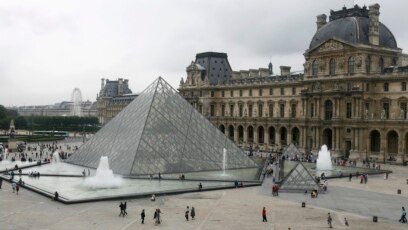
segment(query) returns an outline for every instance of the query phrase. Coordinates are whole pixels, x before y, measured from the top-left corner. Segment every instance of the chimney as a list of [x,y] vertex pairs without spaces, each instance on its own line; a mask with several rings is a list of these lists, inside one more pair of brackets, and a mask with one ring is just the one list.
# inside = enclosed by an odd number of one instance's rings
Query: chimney
[[324,14],[320,14],[322,15],[317,15],[317,20],[316,22],[317,26],[317,30],[318,30],[323,26],[327,24],[327,20],[326,22],[327,16]]
[[379,4],[369,5],[369,13],[368,11],[369,17],[369,42],[371,45],[375,45],[378,46],[379,44],[379,16],[380,12],[379,11],[380,6]]
[[119,78],[118,81],[118,96],[124,95],[123,94],[123,78]]
[[104,83],[105,79],[103,78],[101,78],[101,91],[104,87]]
[[290,74],[291,67],[289,66],[280,66],[281,74],[281,76],[291,75]]

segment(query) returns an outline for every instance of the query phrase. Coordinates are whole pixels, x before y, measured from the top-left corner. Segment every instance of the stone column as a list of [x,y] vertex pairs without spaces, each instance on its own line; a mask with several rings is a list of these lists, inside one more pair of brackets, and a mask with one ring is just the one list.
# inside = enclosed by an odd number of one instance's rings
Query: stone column
[[265,149],[268,147],[270,147],[269,138],[269,130],[268,126],[265,127],[268,127],[264,129],[264,141]]
[[280,128],[276,127],[275,130],[275,143],[278,147],[279,146],[281,145],[280,136],[280,131],[279,133]]
[[239,142],[238,127],[238,126],[235,127],[234,125],[234,142],[238,144]]
[[256,145],[257,147],[259,143],[258,140],[258,127],[254,127],[254,128],[253,132],[254,130],[253,137],[253,142],[254,148]]
[[246,135],[248,135],[247,131],[247,127],[245,126],[243,126],[244,128],[243,132],[244,131],[243,135],[244,134],[243,138],[243,142],[244,146],[248,145],[248,136]]

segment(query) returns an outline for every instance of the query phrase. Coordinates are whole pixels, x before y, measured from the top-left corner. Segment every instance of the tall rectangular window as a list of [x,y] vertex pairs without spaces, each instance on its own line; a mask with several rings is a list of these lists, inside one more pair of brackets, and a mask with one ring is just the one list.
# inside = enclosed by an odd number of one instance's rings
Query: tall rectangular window
[[366,83],[366,90],[368,93],[369,89],[369,85],[370,87],[369,83]]
[[283,119],[285,112],[285,105],[284,104],[280,104],[280,117],[282,117]]
[[284,95],[284,88],[281,88],[280,90],[280,94],[283,95]]
[[386,114],[384,114],[386,119],[389,119],[390,115],[389,117],[389,103],[383,103],[383,109],[385,113]]
[[221,91],[222,97],[225,97],[225,91],[223,90]]
[[198,106],[198,110],[202,115],[203,110],[202,107],[203,109],[202,105],[200,105]]
[[269,88],[269,95],[273,95],[273,88],[271,88],[273,87]]
[[314,103],[311,103],[310,108],[310,117],[313,118],[314,116]]
[[234,97],[234,91],[232,90],[230,90],[230,96],[233,97]]
[[296,88],[294,87],[292,87],[292,95],[296,95]]
[[252,117],[253,108],[252,105],[248,105],[248,116],[251,117]]
[[296,108],[297,107],[296,104],[292,104],[291,107],[291,117],[294,118],[296,117],[296,111],[297,113]]
[[221,114],[223,118],[225,115],[225,105],[221,105]]
[[241,88],[239,91],[239,96],[242,97],[243,95],[243,90]]
[[233,115],[234,109],[234,105],[231,104],[230,107],[229,115],[232,117],[234,114]]
[[400,105],[400,109],[403,114],[399,115],[402,117],[400,118],[407,119],[407,102],[402,102]]
[[239,117],[243,117],[243,106],[241,103],[239,106]]
[[258,116],[261,117],[263,116],[263,104],[258,104]]
[[259,96],[263,96],[263,92],[262,89],[259,89]]
[[214,91],[211,91],[210,95],[211,93],[211,97],[214,97]]
[[269,117],[273,117],[274,115],[274,107],[273,109],[274,105],[273,104],[269,104]]
[[215,116],[215,105],[213,104],[211,105],[210,106],[210,116],[213,117]]
[[346,118],[351,118],[352,116],[352,104],[353,103],[349,102],[347,103],[346,104]]
[[407,85],[406,82],[401,82],[401,91],[406,91],[407,90],[407,86],[406,88]]
[[252,89],[249,89],[249,95],[251,98],[252,94]]
[[203,94],[201,90],[199,91],[199,95],[201,98]]
[[383,88],[384,86],[384,92],[388,92],[389,90],[389,84],[388,83],[384,83],[384,84]]

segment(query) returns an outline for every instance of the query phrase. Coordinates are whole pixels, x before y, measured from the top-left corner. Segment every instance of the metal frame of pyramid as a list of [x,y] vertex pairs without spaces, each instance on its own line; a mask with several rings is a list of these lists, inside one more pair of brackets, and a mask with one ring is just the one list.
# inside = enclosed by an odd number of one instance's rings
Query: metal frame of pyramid
[[315,189],[319,191],[323,191],[323,190],[320,185],[316,182],[314,178],[301,162],[298,162],[294,168],[290,171],[284,179],[283,179],[279,188],[281,191],[298,192],[310,191]]
[[66,161],[70,163],[96,169],[101,156],[108,156],[110,165],[114,173],[128,176],[154,174],[159,172],[163,174],[173,173],[222,170],[223,148],[227,149],[227,156],[226,169],[251,168],[260,167],[251,159],[226,136],[196,110],[173,88],[164,80],[160,77],[151,84],[135,99],[109,122]]
[[285,148],[284,152],[283,150],[283,155],[286,156],[290,156],[288,157],[292,158],[295,156],[293,155],[299,154],[299,156],[303,154],[302,153],[295,144],[291,143]]

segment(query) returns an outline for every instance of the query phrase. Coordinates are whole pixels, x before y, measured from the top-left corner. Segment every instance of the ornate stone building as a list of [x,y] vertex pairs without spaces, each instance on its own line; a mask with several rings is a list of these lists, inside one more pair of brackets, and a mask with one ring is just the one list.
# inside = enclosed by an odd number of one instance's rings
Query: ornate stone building
[[117,114],[131,102],[137,97],[137,94],[132,94],[132,92],[129,88],[128,84],[128,80],[120,78],[118,80],[114,81],[107,79],[106,80],[102,78],[101,81],[101,88],[100,92],[97,96],[97,114],[99,122],[103,125],[110,121]]
[[280,75],[274,75],[271,62],[267,68],[253,69],[246,71],[232,71],[226,54],[212,52],[197,54],[196,59],[187,68],[187,77],[185,82],[181,80],[179,91],[186,99],[224,133],[240,145],[269,150],[282,147],[294,141],[304,151],[316,153],[322,144],[327,144],[333,155],[359,159],[371,158],[381,160],[394,158],[400,161],[407,159],[408,147],[408,124],[407,113],[408,95],[407,91],[408,71],[408,56],[402,53],[391,31],[379,21],[379,4],[374,4],[368,8],[356,6],[350,9],[344,8],[338,11],[331,11],[328,22],[325,14],[317,16],[317,30],[304,54],[304,73],[290,73],[290,67],[281,66]]

